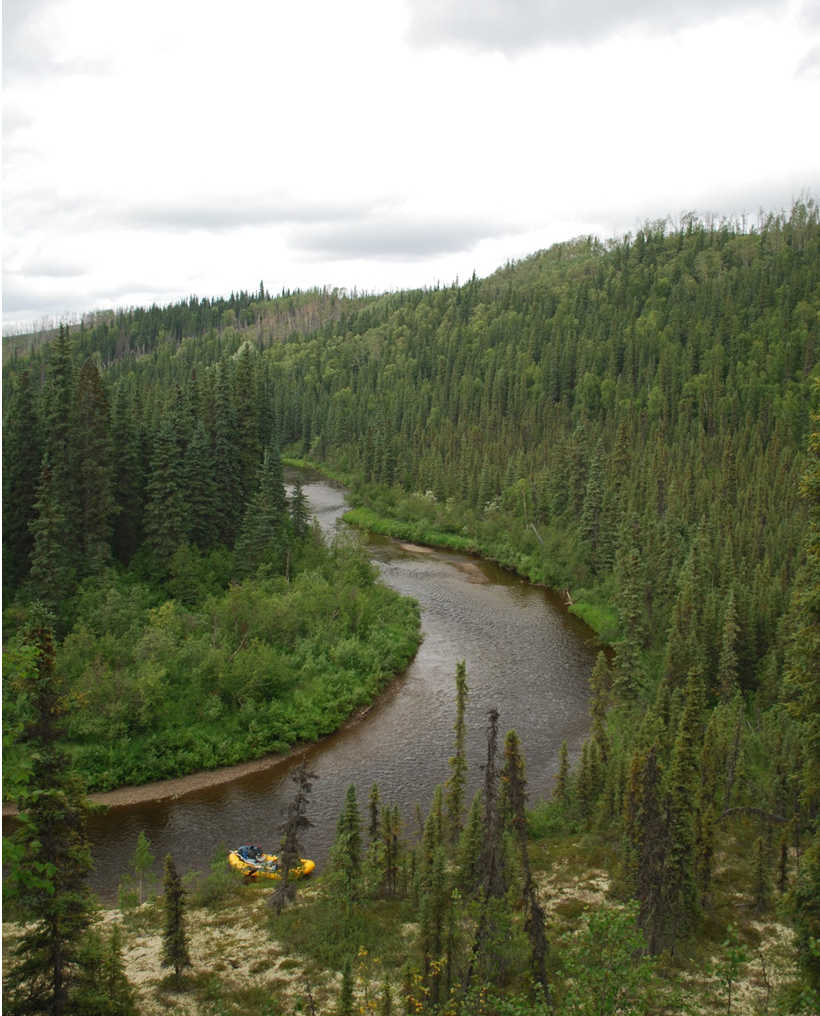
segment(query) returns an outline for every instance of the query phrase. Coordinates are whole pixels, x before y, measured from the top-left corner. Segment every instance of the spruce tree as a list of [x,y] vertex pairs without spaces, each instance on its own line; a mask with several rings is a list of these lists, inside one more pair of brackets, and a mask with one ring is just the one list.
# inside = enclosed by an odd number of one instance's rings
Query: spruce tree
[[625,806],[625,829],[627,840],[627,873],[639,905],[639,923],[645,934],[650,953],[655,956],[666,947],[666,904],[664,883],[668,841],[658,746],[655,742],[648,749],[635,751],[631,762]]
[[158,567],[165,568],[185,538],[187,523],[187,501],[184,489],[182,458],[176,433],[169,419],[165,417],[155,435],[151,458],[151,468],[147,485],[147,499],[145,511],[145,537],[154,554]]
[[635,697],[642,683],[641,664],[641,653],[646,637],[644,618],[643,587],[643,576],[644,572],[642,558],[636,544],[638,524],[635,515],[631,515],[625,520],[621,539],[622,545],[617,556],[616,565],[617,586],[616,601],[619,623],[619,638],[615,645],[616,653],[615,661],[614,686],[618,694],[624,698],[631,699]]
[[368,803],[369,818],[368,829],[368,840],[370,846],[378,840],[380,829],[380,802],[378,785],[374,783],[371,788]]
[[608,695],[611,684],[611,676],[605,654],[601,651],[597,655],[594,668],[590,676],[590,689],[591,693],[590,708],[592,720],[592,738],[598,747],[601,763],[606,766],[609,755],[609,743],[606,731],[606,718]]
[[85,796],[61,742],[65,734],[66,688],[56,668],[52,618],[39,605],[34,605],[19,654],[20,667],[4,679],[12,683],[23,705],[25,719],[21,738],[27,749],[29,771],[25,789],[18,798],[19,824],[4,854],[9,868],[5,887],[14,906],[25,920],[25,928],[14,948],[15,961],[6,980],[5,1006],[10,1013],[40,1012],[60,1016],[70,1011],[72,991],[82,976],[82,944],[91,919],[92,899],[85,880],[92,866],[86,828],[88,810]]
[[470,960],[465,977],[465,990],[469,990],[478,966],[485,962],[488,943],[492,940],[498,923],[504,920],[500,910],[500,901],[506,893],[506,875],[504,859],[503,827],[499,808],[497,763],[498,711],[493,708],[488,712],[487,743],[487,759],[484,782],[484,839],[481,850],[480,871],[481,903],[475,931]]
[[110,560],[115,507],[114,490],[114,470],[109,402],[96,364],[93,359],[88,359],[80,371],[77,383],[77,401],[74,426],[73,453],[76,464],[75,479],[78,508],[79,541],[81,550],[79,566],[81,575],[94,575]]
[[441,784],[435,786],[434,792],[433,801],[427,822],[433,825],[435,840],[437,844],[443,844],[445,831],[444,826],[443,795]]
[[69,567],[76,572],[80,570],[79,551],[79,540],[82,536],[79,515],[75,436],[76,382],[72,346],[68,327],[61,325],[56,339],[50,346],[44,405],[43,452],[51,467],[53,496],[60,507],[60,542]]
[[590,464],[579,523],[579,532],[582,542],[584,559],[594,575],[600,571],[603,563],[601,559],[602,539],[602,512],[604,496],[603,479],[602,452],[601,443],[599,442]]
[[300,479],[297,477],[294,483],[289,502],[290,518],[294,539],[297,544],[304,542],[310,530],[310,508],[308,500],[304,493]]
[[277,450],[271,447],[266,453],[258,475],[257,489],[247,506],[235,549],[235,572],[240,577],[251,575],[261,568],[273,574],[284,572],[286,557],[289,547],[289,528],[280,457]]
[[294,795],[289,804],[286,820],[282,828],[282,839],[279,856],[280,880],[274,893],[270,899],[270,904],[280,913],[284,907],[295,895],[295,888],[291,872],[299,866],[303,850],[302,835],[312,824],[306,814],[313,783],[318,776],[307,768],[307,758],[304,756],[300,764],[291,776],[296,788]]
[[218,534],[218,520],[221,508],[216,499],[217,487],[214,477],[214,464],[210,440],[204,425],[200,421],[194,429],[184,464],[184,474],[188,508],[186,535],[200,550],[207,550],[216,542]]
[[698,781],[698,762],[701,746],[702,683],[699,673],[692,671],[687,684],[686,697],[666,780],[666,821],[668,832],[668,845],[664,874],[664,898],[668,944],[672,945],[676,939],[691,932],[699,910],[698,901],[695,852],[697,819],[696,808]]
[[136,994],[126,975],[123,954],[120,926],[115,924],[107,934],[94,929],[84,940],[82,954],[82,975],[72,996],[71,1011],[79,1016],[138,1016]]
[[161,961],[163,966],[173,968],[176,987],[181,987],[181,974],[184,969],[191,966],[185,922],[184,903],[186,894],[172,857],[169,853],[165,858],[164,879],[164,906],[165,910]]
[[461,835],[457,851],[459,878],[459,885],[464,892],[472,894],[477,891],[481,883],[482,874],[481,859],[485,835],[482,793],[478,792],[473,797],[464,828]]
[[146,479],[140,437],[140,425],[136,415],[136,407],[131,394],[121,389],[114,403],[112,429],[114,473],[113,482],[115,506],[112,543],[115,557],[124,564],[128,564],[142,540],[142,529]]
[[11,396],[6,405],[2,444],[3,464],[3,523],[2,527],[4,582],[13,589],[28,575],[35,540],[29,525],[35,512],[42,454],[39,422],[37,416],[30,370],[23,370],[14,378]]
[[525,928],[531,944],[531,973],[534,981],[542,987],[545,998],[550,994],[546,971],[547,946],[545,913],[539,901],[530,863],[527,841],[526,799],[526,782],[519,740],[515,731],[508,731],[505,742],[505,761],[501,776],[502,783],[505,788],[511,828],[519,849],[520,862],[524,882],[522,892],[525,910]]
[[345,803],[337,824],[336,837],[331,850],[331,865],[336,877],[340,897],[348,909],[358,900],[360,894],[362,863],[361,822],[356,795],[355,786],[351,784],[346,794]]
[[143,904],[145,883],[148,878],[153,879],[151,872],[155,859],[151,849],[151,845],[144,831],[140,830],[138,837],[134,855],[132,861],[132,866],[137,880],[138,894],[138,903]]
[[400,844],[399,838],[400,828],[400,820],[398,806],[391,808],[386,807],[381,810],[380,823],[380,846],[382,870],[382,884],[385,895],[394,896],[398,894],[399,884]]
[[464,792],[467,766],[465,748],[466,727],[465,722],[465,711],[468,692],[465,661],[461,661],[457,664],[456,677],[456,709],[454,754],[449,760],[451,774],[446,786],[446,825],[448,842],[452,845],[457,844],[463,826]]
[[233,441],[238,483],[237,495],[241,504],[247,503],[253,492],[259,460],[261,453],[255,395],[256,390],[255,373],[259,352],[246,340],[233,357],[232,399],[234,422]]
[[423,980],[430,1001],[435,1007],[441,1000],[443,955],[444,951],[444,934],[450,902],[445,867],[445,854],[440,842],[436,842],[435,822],[427,821],[431,831],[426,830],[419,894],[420,932],[420,943],[423,965]]
[[487,741],[487,759],[484,775],[484,818],[485,834],[481,859],[482,881],[486,897],[502,897],[506,889],[503,856],[503,830],[498,802],[497,752],[498,720],[499,715],[497,710],[491,709],[488,714]]
[[35,596],[50,607],[54,608],[71,594],[76,584],[76,572],[71,544],[66,542],[66,528],[67,508],[60,499],[48,456],[45,455],[43,461],[35,506],[35,515],[30,524],[30,528],[33,539],[30,579]]
[[567,807],[570,802],[570,782],[568,752],[567,742],[564,740],[561,745],[559,763],[559,769],[553,794],[553,798],[559,802],[562,806]]
[[595,741],[587,740],[583,744],[578,772],[576,791],[581,816],[586,820],[590,820],[597,793],[597,761],[596,757],[599,750]]
[[698,804],[695,811],[695,875],[698,896],[702,904],[708,903],[710,899],[718,819],[716,806],[703,795],[699,794]]
[[215,504],[220,508],[217,520],[218,541],[228,546],[234,546],[242,509],[245,503],[239,496],[240,476],[234,440],[235,426],[235,417],[229,394],[227,372],[223,363],[217,366],[217,377],[214,396],[213,451],[213,463],[215,487]]
[[734,589],[730,589],[726,604],[716,680],[716,688],[719,699],[725,702],[732,699],[738,687],[736,642],[739,629],[736,611]]
[[679,577],[679,588],[668,636],[664,667],[664,681],[672,691],[683,688],[690,671],[702,663],[700,642],[698,637],[700,613],[698,605],[702,596],[697,567],[697,541],[693,541]]
[[347,957],[344,962],[342,970],[342,977],[339,996],[336,1009],[336,1016],[353,1016],[354,1012],[354,981],[351,957]]

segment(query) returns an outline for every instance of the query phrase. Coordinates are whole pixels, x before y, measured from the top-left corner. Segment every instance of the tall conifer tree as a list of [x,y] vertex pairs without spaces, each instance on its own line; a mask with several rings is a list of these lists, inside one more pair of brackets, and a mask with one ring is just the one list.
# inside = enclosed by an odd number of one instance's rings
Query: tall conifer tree
[[136,407],[131,393],[120,388],[113,407],[112,433],[114,474],[113,484],[116,510],[113,521],[113,548],[115,556],[124,564],[128,563],[142,541],[142,529],[146,479],[139,422],[136,417]]
[[55,650],[51,617],[35,604],[24,641],[23,666],[7,679],[13,682],[25,708],[23,739],[27,747],[30,769],[26,788],[18,799],[19,823],[4,861],[10,865],[6,888],[25,921],[25,928],[14,949],[16,960],[6,981],[5,1008],[14,1015],[32,1012],[60,1016],[70,1011],[72,988],[81,978],[82,941],[91,921],[92,899],[85,880],[92,866],[86,829],[87,801],[60,740],[64,737],[65,687],[55,667]]
[[224,363],[217,366],[217,377],[214,396],[214,408],[213,464],[216,489],[215,500],[219,507],[218,534],[220,542],[233,546],[244,506],[240,486],[240,472],[234,440],[235,426],[235,415],[230,397],[227,371]]
[[290,544],[289,523],[280,457],[277,449],[271,448],[266,451],[258,476],[257,489],[247,506],[236,544],[236,573],[241,577],[251,574],[262,567],[276,575],[284,571]]
[[527,842],[526,797],[526,781],[519,740],[515,731],[508,731],[505,742],[505,761],[501,776],[509,811],[509,821],[519,849],[520,862],[524,881],[522,894],[524,899],[525,915],[525,928],[531,944],[531,971],[534,981],[541,985],[546,997],[549,993],[546,966],[548,948],[546,934],[546,917],[538,896],[532,873]]
[[310,511],[308,499],[304,493],[300,479],[296,477],[289,501],[291,523],[294,539],[297,544],[303,542],[306,538],[310,528]]
[[199,422],[195,426],[184,464],[184,474],[188,505],[187,536],[200,550],[207,550],[216,542],[218,531],[218,521],[220,513],[220,506],[217,502],[217,485],[214,479],[215,470],[210,440],[203,424]]
[[59,498],[59,487],[55,481],[48,456],[44,456],[35,505],[35,515],[30,524],[33,541],[30,578],[34,592],[45,604],[54,607],[71,594],[75,586],[76,574],[72,544],[66,542],[66,526],[67,508]]
[[4,582],[13,587],[20,583],[30,571],[34,540],[29,524],[34,515],[40,476],[42,446],[30,370],[23,370],[14,379],[11,396],[6,406],[2,445],[3,459],[3,523],[2,527]]
[[162,965],[173,968],[176,987],[181,986],[181,976],[184,969],[191,966],[185,917],[185,891],[172,857],[169,853],[165,858],[164,881],[164,902],[165,912],[162,948]]
[[77,384],[77,398],[74,449],[79,516],[81,553],[80,574],[95,574],[110,560],[115,505],[113,488],[114,480],[109,402],[96,363],[89,358],[80,371]]
[[464,804],[464,794],[467,764],[465,749],[466,726],[465,721],[465,713],[468,690],[465,660],[457,663],[456,678],[456,709],[454,753],[450,760],[451,774],[446,786],[446,819],[447,839],[451,845],[457,843],[463,826]]
[[185,538],[187,522],[187,505],[183,482],[182,460],[176,433],[169,418],[164,418],[155,436],[151,459],[151,469],[147,486],[147,500],[145,512],[145,535],[158,563],[164,568]]
[[639,906],[639,922],[646,936],[650,953],[656,955],[666,947],[664,879],[668,840],[660,771],[658,746],[656,742],[646,750],[635,751],[631,762],[625,806],[625,829],[628,843],[627,868]]
[[295,890],[291,872],[299,866],[303,849],[302,835],[313,824],[307,817],[307,809],[313,783],[317,777],[316,773],[308,769],[307,760],[304,756],[292,777],[296,789],[288,807],[287,817],[282,829],[282,839],[279,857],[281,876],[277,888],[270,901],[279,913],[294,896]]
[[348,908],[359,898],[361,887],[362,857],[361,830],[361,822],[356,795],[355,786],[351,785],[347,791],[344,805],[337,824],[336,836],[331,852],[331,864],[339,884],[340,896]]
[[691,932],[699,909],[696,873],[696,836],[697,822],[696,805],[698,794],[698,763],[702,741],[702,720],[703,694],[701,676],[693,670],[687,683],[686,696],[666,780],[666,805],[668,844],[664,875],[664,897],[668,942],[671,946],[678,938]]

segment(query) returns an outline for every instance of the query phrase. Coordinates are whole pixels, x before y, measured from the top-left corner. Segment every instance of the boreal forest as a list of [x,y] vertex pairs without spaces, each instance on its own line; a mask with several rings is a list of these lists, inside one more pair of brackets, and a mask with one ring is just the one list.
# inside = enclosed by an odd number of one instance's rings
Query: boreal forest
[[[263,287],[224,298],[92,314],[55,332],[3,340],[4,795],[26,817],[9,848],[11,909],[24,922],[46,913],[63,885],[45,854],[42,797],[50,778],[79,815],[83,794],[258,758],[333,731],[412,660],[420,635],[418,606],[383,586],[355,541],[325,543],[298,484],[286,490],[282,461],[314,465],[348,484],[354,525],[419,543],[469,550],[557,591],[597,634],[601,649],[591,676],[590,734],[576,765],[563,752],[555,794],[547,801],[526,800],[523,748],[512,731],[500,749],[491,716],[483,787],[470,810],[463,798],[463,704],[469,675],[453,661],[459,705],[453,760],[427,816],[398,816],[373,788],[368,826],[352,790],[341,808],[336,848],[313,896],[301,902],[287,886],[263,927],[315,964],[297,987],[243,1000],[189,979],[203,1013],[365,1012],[511,1015],[534,1013],[816,1012],[820,993],[820,220],[811,199],[750,226],[689,216],[606,241],[581,236],[465,283],[375,295],[319,290],[269,294]],[[111,973],[107,1002],[89,1003],[88,962],[122,974],[121,943],[103,937],[65,961],[78,1012],[136,1012],[133,993]],[[256,887],[231,888],[216,869],[199,891],[203,907],[251,907]],[[609,904],[583,908],[568,888],[592,868],[606,872]],[[24,1013],[34,974],[25,961],[10,974],[7,997]],[[185,982],[185,952],[165,927],[176,978],[162,989],[167,1007]],[[545,882],[561,869],[566,899],[545,915]],[[76,842],[63,859],[75,886],[84,871]],[[783,935],[777,961],[765,950],[767,928]],[[309,798],[310,774],[302,771],[298,801]]]

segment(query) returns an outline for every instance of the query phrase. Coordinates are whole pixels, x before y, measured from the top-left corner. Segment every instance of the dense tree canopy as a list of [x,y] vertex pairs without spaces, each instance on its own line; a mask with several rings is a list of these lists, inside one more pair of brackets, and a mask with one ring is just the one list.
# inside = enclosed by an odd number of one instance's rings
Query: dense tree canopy
[[[687,217],[675,229],[660,221],[607,243],[583,236],[461,285],[362,297],[333,292],[257,293],[93,316],[45,342],[17,340],[6,368],[4,578],[12,628],[36,594],[58,609],[59,661],[78,700],[91,702],[101,685],[119,690],[99,705],[112,729],[127,729],[162,770],[170,733],[161,727],[183,674],[198,674],[195,700],[205,723],[241,716],[246,751],[286,741],[291,731],[286,694],[298,669],[319,687],[329,659],[350,676],[367,667],[366,634],[395,665],[407,656],[399,629],[346,588],[314,554],[301,491],[284,497],[280,453],[304,456],[350,476],[357,501],[416,535],[479,548],[536,580],[573,592],[578,608],[614,647],[614,657],[596,669],[594,730],[575,781],[564,770],[559,806],[577,822],[608,825],[622,840],[624,874],[638,900],[640,921],[653,948],[673,947],[708,907],[711,865],[722,816],[755,813],[763,843],[783,831],[796,858],[817,834],[817,438],[808,450],[820,341],[820,221],[810,200],[751,229]],[[302,627],[311,606],[342,596],[338,630]],[[98,750],[88,711],[73,722],[77,757]],[[350,700],[344,680],[329,679],[318,700]],[[804,873],[794,907],[811,925]],[[91,768],[111,773],[123,760],[97,758]],[[371,585],[351,556],[343,569]],[[199,738],[216,760],[223,761],[219,743]],[[311,646],[308,655],[293,641],[299,628]]]

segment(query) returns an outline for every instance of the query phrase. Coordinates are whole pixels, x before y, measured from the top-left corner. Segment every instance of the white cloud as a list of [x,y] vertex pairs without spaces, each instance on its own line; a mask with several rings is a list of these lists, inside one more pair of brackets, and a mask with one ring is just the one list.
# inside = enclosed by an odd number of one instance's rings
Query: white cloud
[[820,43],[811,48],[803,57],[797,67],[796,72],[796,77],[820,80]]
[[688,0],[684,3],[666,4],[653,0],[508,0],[410,0],[411,15],[409,38],[417,45],[452,45],[514,54],[549,44],[580,43],[595,42],[622,31],[637,27],[655,32],[668,32],[708,22],[721,17],[754,11],[782,11],[786,5],[785,0]]
[[430,216],[423,218],[409,218],[405,216],[387,215],[352,223],[314,226],[291,231],[289,237],[291,246],[318,256],[346,260],[376,259],[385,258],[403,262],[472,250],[481,240],[523,231],[510,224],[477,217]]
[[820,0],[803,0],[799,10],[799,17],[802,24],[807,28],[812,29],[816,29],[820,28]]
[[[811,129],[820,100],[806,6],[719,0],[695,0],[676,11],[643,1],[567,4],[558,29],[552,4],[505,3],[505,23],[490,31],[499,6],[485,4],[460,36],[456,5],[387,0],[234,1],[142,0],[140,5],[111,4],[109,0],[13,0],[5,5],[7,82],[4,92],[4,254],[7,321],[105,305],[225,293],[264,282],[272,290],[328,284],[369,290],[424,285],[491,271],[503,262],[578,233],[619,231],[691,207],[727,214],[771,203],[780,208],[806,188],[820,191],[820,155]],[[448,46],[410,45],[425,15],[429,40],[449,38]],[[515,61],[486,46],[494,38],[502,40]],[[651,21],[653,35],[619,29]],[[664,32],[683,15],[692,22],[684,31]],[[549,34],[549,48],[521,47],[522,38],[541,43]]]

